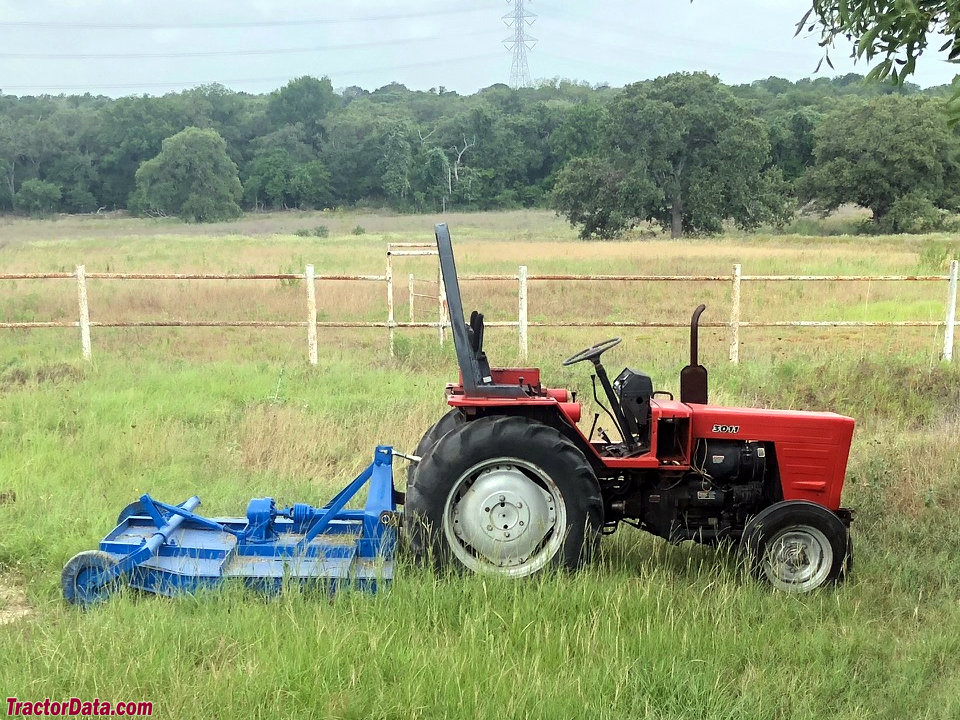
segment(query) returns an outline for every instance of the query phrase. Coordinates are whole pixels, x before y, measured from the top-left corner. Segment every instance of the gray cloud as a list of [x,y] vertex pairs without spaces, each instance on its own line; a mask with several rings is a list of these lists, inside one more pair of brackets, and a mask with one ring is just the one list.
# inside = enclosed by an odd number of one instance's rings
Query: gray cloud
[[[396,80],[418,90],[442,85],[466,93],[509,79],[510,55],[500,42],[511,33],[500,19],[510,6],[497,0],[463,0],[454,4],[431,0],[341,0],[338,4],[252,0],[146,3],[123,0],[80,0],[60,2],[0,0],[0,89],[16,94],[90,91],[115,96],[143,92],[156,94],[215,81],[239,90],[264,93],[299,75],[329,75],[335,86],[359,85],[371,89]],[[528,60],[533,78],[557,77],[619,85],[679,70],[707,70],[734,84],[774,75],[794,80],[811,75],[822,54],[815,36],[794,38],[794,24],[807,6],[804,2],[784,3],[771,0],[613,1],[569,0],[563,3],[533,0],[528,7],[539,16],[530,31],[539,39]],[[951,82],[955,69],[933,53],[923,59],[914,81],[926,86]],[[866,64],[853,65],[846,47],[833,51],[834,73],[867,72]]]

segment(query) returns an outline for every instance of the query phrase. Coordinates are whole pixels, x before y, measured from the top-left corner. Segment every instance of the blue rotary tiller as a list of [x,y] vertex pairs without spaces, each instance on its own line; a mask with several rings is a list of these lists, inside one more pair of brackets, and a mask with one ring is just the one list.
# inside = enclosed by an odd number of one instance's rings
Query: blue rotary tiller
[[[81,552],[69,560],[61,573],[64,599],[83,606],[101,601],[122,584],[157,594],[174,595],[220,585],[232,577],[268,593],[278,590],[285,581],[319,582],[332,590],[345,585],[373,591],[392,579],[398,519],[392,473],[394,450],[389,446],[377,446],[373,462],[322,508],[299,503],[279,510],[271,497],[251,499],[246,517],[204,518],[193,511],[201,504],[197,495],[178,505],[163,504],[146,494],[121,512],[117,527],[100,542],[98,550]],[[369,488],[363,510],[345,508],[365,484]]]

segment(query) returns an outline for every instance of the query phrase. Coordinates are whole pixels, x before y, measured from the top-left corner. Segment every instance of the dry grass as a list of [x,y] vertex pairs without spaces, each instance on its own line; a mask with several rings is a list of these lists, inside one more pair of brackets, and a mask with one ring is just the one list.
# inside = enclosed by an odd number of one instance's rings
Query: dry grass
[[[48,222],[5,219],[6,246],[0,249],[0,271],[70,270],[81,262],[91,271],[301,272],[308,262],[320,273],[383,274],[387,241],[430,241],[433,217],[372,214],[285,213],[250,217],[240,221],[202,228],[169,221],[84,217]],[[451,215],[446,218],[453,231],[461,273],[513,273],[524,263],[532,274],[730,274],[733,263],[741,263],[746,274],[906,274],[916,272],[924,240],[736,236],[678,241],[641,239],[606,243],[577,241],[574,232],[550,212],[525,212]],[[108,281],[88,280],[92,320],[98,321],[169,320],[305,320],[303,283],[256,281]],[[940,283],[855,282],[786,283],[744,283],[741,320],[943,320],[945,289]],[[725,322],[729,316],[730,283],[627,282],[599,283],[534,281],[530,286],[529,311],[532,322],[652,320],[685,322],[697,301],[708,304],[707,322]],[[743,330],[743,357],[777,357],[793,351],[821,353],[843,346],[867,352],[912,351],[934,358],[939,350],[936,328],[890,332],[874,329]],[[168,330],[122,331],[122,337],[95,330],[95,351],[116,352],[114,339],[153,344],[194,359],[228,357],[236,340],[273,345],[278,331],[228,333],[190,328],[179,333]],[[75,320],[76,296],[73,281],[60,281],[6,281],[0,289],[0,317],[11,320]],[[386,316],[384,283],[323,281],[318,284],[319,320],[384,321]],[[464,282],[465,306],[482,308],[489,319],[516,319],[515,282]],[[428,258],[394,259],[396,319],[408,320],[407,274],[417,275],[416,293],[435,295],[436,262]],[[301,238],[289,234],[294,227],[322,224],[330,226],[329,238]],[[645,342],[657,344],[683,338],[682,330],[632,334]],[[719,358],[725,354],[725,332],[710,331],[704,351]],[[438,312],[432,299],[420,297],[415,302],[416,320],[434,320]],[[534,343],[557,335],[552,331],[533,331]],[[357,223],[368,228],[366,236],[348,234]]]
[[532,234],[543,237],[544,233],[571,238],[575,236],[564,221],[553,213],[524,211],[493,213],[449,213],[442,215],[404,215],[385,210],[372,211],[290,211],[247,214],[235,221],[206,225],[185,224],[173,218],[154,220],[130,217],[124,213],[109,213],[102,215],[61,215],[52,220],[40,221],[14,216],[0,216],[0,224],[5,244],[21,241],[58,243],[66,240],[144,238],[163,236],[194,236],[201,234],[212,237],[235,236],[291,236],[299,230],[310,230],[324,224],[332,236],[353,236],[354,229],[359,225],[368,234],[398,234],[415,233],[438,222],[448,222],[451,226],[493,229],[503,233]]
[[12,623],[19,620],[31,617],[35,612],[28,600],[23,588],[15,585],[7,584],[4,578],[0,577],[0,626]]

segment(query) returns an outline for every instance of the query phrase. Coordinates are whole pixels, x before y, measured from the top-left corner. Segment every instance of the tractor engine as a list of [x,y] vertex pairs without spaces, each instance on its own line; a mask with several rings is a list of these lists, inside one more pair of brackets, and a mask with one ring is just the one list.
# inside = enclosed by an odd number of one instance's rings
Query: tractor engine
[[702,542],[715,542],[726,537],[739,537],[748,518],[762,506],[767,472],[767,449],[762,443],[724,440],[699,440],[696,446],[692,464],[693,470],[682,476],[663,476],[639,493],[641,522],[649,531],[670,541],[695,540]]

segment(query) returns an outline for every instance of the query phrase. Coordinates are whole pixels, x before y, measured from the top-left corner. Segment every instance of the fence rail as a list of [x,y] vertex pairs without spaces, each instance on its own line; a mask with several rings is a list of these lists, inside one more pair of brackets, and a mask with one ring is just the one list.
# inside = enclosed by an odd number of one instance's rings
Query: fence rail
[[[394,353],[395,330],[407,328],[434,328],[442,345],[449,323],[445,289],[439,267],[435,279],[416,278],[409,273],[407,279],[409,321],[399,321],[395,314],[394,258],[437,256],[435,246],[415,243],[395,243],[387,246],[386,274],[316,274],[313,265],[307,265],[302,273],[247,274],[86,272],[85,265],[78,265],[74,272],[24,273],[1,273],[0,281],[75,279],[77,284],[78,321],[54,321],[0,322],[0,329],[80,328],[82,356],[89,361],[92,356],[91,328],[199,327],[246,328],[307,328],[308,360],[315,365],[318,360],[318,328],[383,328],[388,330],[390,353]],[[602,275],[530,274],[526,266],[519,266],[517,274],[478,274],[460,276],[462,282],[487,281],[517,282],[517,319],[486,322],[487,327],[517,327],[520,356],[525,359],[528,353],[528,329],[533,328],[585,327],[633,328],[684,328],[686,323],[663,321],[530,321],[528,311],[530,282],[576,281],[591,282],[713,282],[730,283],[731,310],[728,322],[703,322],[702,327],[727,328],[730,362],[739,363],[740,328],[832,327],[944,327],[942,358],[951,362],[957,321],[958,261],[952,260],[949,275],[743,275],[741,264],[735,264],[730,275]],[[303,280],[306,288],[306,318],[298,321],[190,320],[90,321],[87,279],[108,280],[250,281],[263,280]],[[785,282],[945,282],[947,286],[944,320],[862,321],[825,320],[759,321],[741,319],[741,287],[744,282]],[[316,285],[325,281],[385,282],[387,316],[385,321],[317,321]],[[416,321],[415,298],[436,300],[436,321]],[[436,288],[430,293],[416,292],[416,282],[427,283]]]

